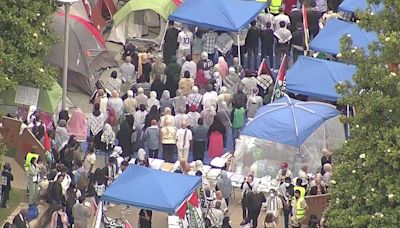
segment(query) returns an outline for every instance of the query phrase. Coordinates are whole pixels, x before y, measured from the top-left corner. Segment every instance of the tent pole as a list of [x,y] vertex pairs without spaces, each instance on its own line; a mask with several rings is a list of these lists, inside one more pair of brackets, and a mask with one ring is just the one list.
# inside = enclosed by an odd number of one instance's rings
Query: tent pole
[[237,33],[238,47],[238,53],[239,65],[241,65],[241,53],[240,50],[241,52],[240,48],[241,50],[240,45],[240,32]]
[[[350,116],[350,108],[348,104],[346,107],[346,115],[348,119]],[[350,127],[348,123],[346,123],[347,127],[347,138],[350,138]]]
[[168,27],[169,23],[169,20],[167,20],[165,28],[163,35],[163,37],[161,41],[160,48],[161,51],[164,43],[164,41]]

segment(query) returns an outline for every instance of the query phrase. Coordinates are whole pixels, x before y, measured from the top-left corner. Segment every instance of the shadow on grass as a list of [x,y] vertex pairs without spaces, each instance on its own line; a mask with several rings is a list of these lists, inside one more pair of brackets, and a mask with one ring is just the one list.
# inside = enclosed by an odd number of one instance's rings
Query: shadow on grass
[[10,193],[10,197],[7,203],[7,204],[9,208],[0,208],[0,224],[6,221],[8,216],[10,215],[21,202],[25,202],[27,201],[26,190],[17,189],[13,188]]

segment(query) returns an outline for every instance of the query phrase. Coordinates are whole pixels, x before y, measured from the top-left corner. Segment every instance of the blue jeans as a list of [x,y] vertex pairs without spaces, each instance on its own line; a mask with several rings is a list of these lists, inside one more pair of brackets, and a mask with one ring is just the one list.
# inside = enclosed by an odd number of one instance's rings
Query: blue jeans
[[241,128],[233,128],[232,126],[232,137],[234,148],[236,147],[236,139],[239,138],[240,134]]

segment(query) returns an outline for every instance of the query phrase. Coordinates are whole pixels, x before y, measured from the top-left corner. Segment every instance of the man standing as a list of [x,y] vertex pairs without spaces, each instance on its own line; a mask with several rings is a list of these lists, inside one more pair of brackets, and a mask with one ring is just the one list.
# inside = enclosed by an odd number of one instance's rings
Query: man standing
[[[256,26],[256,21],[255,21],[250,22],[251,26],[247,34],[246,41],[245,40],[246,45],[246,49],[248,56],[247,55],[248,60],[248,64],[246,68],[254,70],[257,66],[258,49],[259,45],[260,31]],[[255,65],[251,65],[251,62],[255,63],[253,64]]]
[[269,6],[269,10],[271,14],[275,16],[279,14],[279,10],[280,10],[282,4],[282,0],[271,0],[271,2]]
[[293,32],[292,35],[293,36],[291,42],[293,54],[293,63],[295,63],[300,55],[304,55],[305,42],[304,38],[305,36],[303,27],[301,23],[299,23],[298,22],[296,31]]
[[13,176],[11,172],[11,166],[7,161],[4,166],[1,178],[2,189],[1,190],[1,206],[2,208],[6,208],[6,204],[8,199],[9,199],[9,194],[11,190],[11,181],[13,181]]
[[120,71],[122,75],[121,77],[122,79],[123,84],[131,79],[133,79],[132,82],[134,86],[136,84],[135,71],[135,66],[131,63],[132,59],[131,56],[126,56],[125,61],[120,67]]
[[181,128],[177,130],[176,137],[178,152],[178,159],[188,161],[189,150],[192,139],[192,131],[187,128],[188,124],[187,120],[183,120],[181,123]]
[[178,44],[177,42],[178,32],[179,32],[174,26],[174,21],[169,21],[169,26],[166,32],[164,40],[163,49],[163,58],[166,64],[168,64],[172,62],[172,56],[175,56]]
[[60,174],[59,174],[56,180],[53,184],[50,190],[49,194],[50,202],[54,204],[59,205],[61,206],[63,202],[63,193],[61,184],[63,181],[65,177],[66,176],[62,173]]
[[242,129],[245,123],[245,114],[246,112],[242,105],[236,105],[234,109],[233,109],[231,113],[232,131],[232,135],[234,147],[236,147],[236,139],[239,138],[241,129]]
[[274,38],[274,34],[273,36],[274,31],[272,27],[272,23],[271,22],[267,22],[266,25],[266,29],[261,31],[260,39],[261,41],[261,57],[269,60],[269,66],[267,67],[273,67],[273,52]]
[[275,62],[276,67],[274,68],[278,69],[280,67],[282,59],[285,54],[289,54],[290,48],[290,42],[292,38],[292,35],[290,31],[286,27],[286,23],[282,20],[279,25],[281,27],[275,31],[274,35],[276,39],[275,52],[276,61]]
[[305,217],[306,209],[307,211],[308,206],[304,198],[305,197],[302,197],[300,192],[299,190],[295,190],[294,195],[292,202],[292,206],[293,212],[292,211],[291,223],[293,228],[300,228],[303,221]]
[[108,78],[106,85],[106,92],[108,93],[112,93],[110,92],[116,90],[119,94],[121,90],[122,80],[117,77],[117,73],[116,71],[112,71],[110,78]]
[[210,71],[212,68],[214,64],[213,63],[208,57],[208,53],[206,52],[202,52],[201,55],[201,59],[197,64],[197,70],[203,70],[204,74],[207,79],[209,79],[211,78]]
[[198,125],[192,129],[193,139],[193,159],[194,161],[199,160],[203,161],[204,157],[204,152],[206,148],[206,145],[208,128],[204,123],[203,119],[199,118],[197,124],[198,122]]
[[79,198],[78,196],[78,202],[73,206],[72,211],[73,216],[74,220],[74,228],[84,228],[88,227],[88,220],[90,217],[90,209],[84,204],[85,202],[85,198],[84,196],[80,196]]
[[284,8],[280,8],[279,10],[279,14],[274,17],[274,24],[275,30],[279,29],[280,27],[280,22],[285,22],[285,29],[288,25],[289,27],[291,22],[289,16],[284,14],[283,9]]
[[202,38],[204,42],[204,51],[207,52],[208,56],[208,59],[214,60],[215,48],[216,38],[217,40],[218,35],[215,31],[211,30],[208,30],[203,36]]
[[190,31],[189,30],[187,26],[184,26],[182,31],[178,33],[177,41],[179,44],[177,54],[177,61],[181,66],[184,57],[191,54],[191,43],[193,39],[193,33]]

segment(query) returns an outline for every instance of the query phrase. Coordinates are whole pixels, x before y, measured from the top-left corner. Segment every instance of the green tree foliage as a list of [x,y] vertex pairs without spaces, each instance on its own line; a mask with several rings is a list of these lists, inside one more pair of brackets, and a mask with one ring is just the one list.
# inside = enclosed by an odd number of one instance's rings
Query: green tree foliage
[[370,45],[368,55],[362,50],[352,45],[351,36],[342,38],[341,58],[345,61],[357,65],[357,71],[354,77],[355,85],[352,89],[344,83],[338,86],[338,90],[345,96],[340,102],[345,105],[349,104],[355,107],[355,116],[345,120],[351,125],[351,137],[340,150],[334,154],[334,168],[331,192],[331,202],[325,215],[328,227],[386,227],[399,227],[400,221],[400,180],[398,176],[400,172],[400,74],[398,66],[400,59],[400,0],[368,0],[375,3],[384,2],[384,9],[381,13],[359,12],[359,22],[364,29],[376,32],[379,36],[379,42]]
[[18,0],[1,0],[0,6],[0,91],[12,86],[19,84],[32,85],[44,88],[50,87],[54,82],[57,76],[57,72],[55,68],[44,64],[44,59],[48,54],[51,46],[56,40],[50,28],[51,16],[56,10],[55,0],[32,0],[28,1]]

